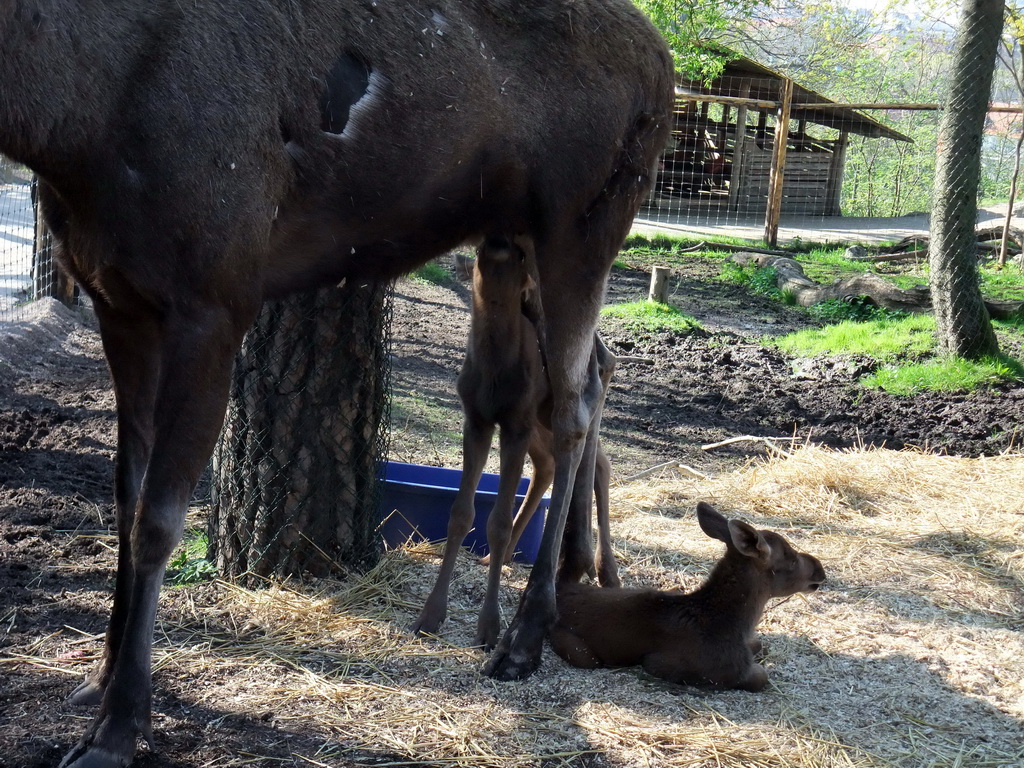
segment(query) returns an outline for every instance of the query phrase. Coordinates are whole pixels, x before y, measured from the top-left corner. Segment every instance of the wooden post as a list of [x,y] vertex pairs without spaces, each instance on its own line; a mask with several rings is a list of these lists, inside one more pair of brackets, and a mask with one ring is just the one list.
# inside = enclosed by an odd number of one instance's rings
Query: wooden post
[[840,205],[846,154],[849,139],[848,131],[842,130],[833,150],[833,156],[830,164],[826,192],[825,215],[841,216],[841,209]]
[[32,300],[47,297],[54,297],[69,307],[73,307],[79,298],[79,290],[77,285],[63,269],[55,257],[53,237],[44,220],[40,208],[37,188],[34,186],[32,198],[33,212],[35,224],[33,238],[32,267]]
[[56,266],[52,254],[52,239],[41,213],[37,193],[34,187],[33,192],[33,213],[35,223],[33,241],[32,264],[32,292],[31,296],[32,300],[53,295],[56,284]]
[[[744,172],[744,144],[746,132],[747,106],[742,105],[737,108],[736,115],[736,128],[732,155],[731,170],[729,184],[727,210],[731,212],[736,211],[740,205],[738,197]],[[749,97],[750,83],[746,82],[742,87],[741,96],[745,98]]]
[[671,272],[671,268],[663,266],[654,266],[652,270],[651,280],[648,299],[653,302],[661,303],[663,304],[667,303],[668,289],[668,282]]
[[769,247],[777,246],[779,221],[781,210],[783,191],[784,173],[793,88],[793,81],[786,77],[783,81],[782,94],[778,108],[771,169],[769,181],[768,203],[765,222],[765,240]]

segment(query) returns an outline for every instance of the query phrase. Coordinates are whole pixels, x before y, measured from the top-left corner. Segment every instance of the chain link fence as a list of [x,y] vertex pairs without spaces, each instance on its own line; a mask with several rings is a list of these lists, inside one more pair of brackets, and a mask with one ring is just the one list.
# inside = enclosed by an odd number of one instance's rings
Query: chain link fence
[[41,295],[46,295],[47,285],[40,285],[32,276],[43,270],[36,269],[35,224],[31,172],[0,155],[0,319],[13,320],[21,318],[19,307]]
[[[909,105],[899,108],[841,106],[783,76],[766,70],[763,75],[725,76],[707,85],[681,86],[677,100],[672,137],[661,166],[656,187],[639,216],[640,223],[680,233],[725,234],[750,239],[768,239],[768,227],[785,230],[783,239],[875,241],[899,239],[914,232],[928,233],[927,213],[931,205],[940,112],[936,105]],[[998,113],[985,137],[981,202],[996,203],[1006,199],[1012,176],[1015,139],[1021,121],[1018,114]]]
[[[942,24],[924,18],[883,16],[846,9],[849,36],[859,35],[849,50],[831,54],[813,49],[825,45],[828,25],[837,26],[843,18],[817,18],[809,7],[793,3],[751,31],[750,55],[733,57],[720,76],[708,82],[679,80],[672,138],[654,191],[639,215],[641,225],[686,235],[728,235],[748,239],[881,243],[928,233],[942,108],[949,96],[951,60],[958,33],[955,15]],[[980,223],[996,224],[1009,207],[1021,128],[1020,45],[1004,35],[987,119],[981,136],[981,169],[977,197]]]
[[69,306],[80,305],[86,303],[72,281],[60,270],[54,255],[53,240],[47,229],[41,224],[37,209],[34,177],[29,170],[0,155],[0,320],[15,321],[31,320],[32,315],[26,311],[32,302],[45,297],[56,298]]

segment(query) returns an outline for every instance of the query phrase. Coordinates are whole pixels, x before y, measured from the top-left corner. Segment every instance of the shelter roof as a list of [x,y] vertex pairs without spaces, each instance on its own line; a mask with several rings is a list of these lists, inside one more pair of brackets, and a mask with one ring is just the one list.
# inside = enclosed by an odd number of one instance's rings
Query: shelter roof
[[[692,95],[703,96],[702,101],[715,101],[715,97],[723,97],[723,104],[732,99],[750,100],[749,108],[774,114],[776,102],[780,99],[785,75],[746,57],[739,56],[726,64],[723,74],[706,85],[698,81],[680,80],[677,89],[681,96]],[[909,137],[850,107],[845,107],[794,81],[790,119],[807,121],[873,138],[883,137],[901,141],[913,141]],[[814,106],[801,107],[801,103]]]

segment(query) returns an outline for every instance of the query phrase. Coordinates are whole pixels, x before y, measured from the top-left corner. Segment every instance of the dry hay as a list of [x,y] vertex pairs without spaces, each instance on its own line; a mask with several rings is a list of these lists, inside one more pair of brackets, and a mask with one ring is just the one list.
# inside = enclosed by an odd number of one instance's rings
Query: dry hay
[[[576,671],[546,650],[542,669],[526,682],[497,683],[479,674],[483,653],[469,649],[485,573],[468,554],[460,562],[442,638],[414,639],[403,630],[423,602],[437,572],[437,555],[428,546],[390,552],[372,572],[341,582],[272,585],[252,592],[221,583],[169,592],[157,633],[157,684],[189,675],[212,681],[205,695],[218,709],[274,718],[279,727],[322,735],[324,745],[317,754],[297,756],[311,765],[335,765],[347,748],[360,748],[404,762],[459,766],[561,765],[766,767],[1024,766],[1024,456],[968,459],[879,450],[837,453],[806,446],[791,454],[709,480],[648,478],[614,490],[613,528],[625,583],[694,586],[721,552],[721,545],[702,536],[691,512],[696,499],[709,499],[724,511],[785,533],[797,546],[821,557],[831,580],[824,591],[771,606],[761,626],[772,687],[762,693],[712,692],[669,685],[634,670]],[[528,571],[513,565],[504,597],[505,616],[510,616]],[[251,764],[243,757],[216,765]]]

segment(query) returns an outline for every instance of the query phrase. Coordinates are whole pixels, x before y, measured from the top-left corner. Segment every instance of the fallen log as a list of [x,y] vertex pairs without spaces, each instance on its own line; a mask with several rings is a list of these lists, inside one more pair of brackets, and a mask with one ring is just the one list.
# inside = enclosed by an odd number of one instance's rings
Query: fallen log
[[861,256],[853,256],[848,258],[853,261],[872,263],[885,263],[914,260],[922,261],[928,259],[928,248],[902,252],[886,252],[873,255],[869,254]]
[[[872,304],[886,309],[915,313],[931,312],[931,298],[928,286],[918,285],[908,289],[902,289],[874,273],[867,273],[839,279],[830,284],[817,283],[806,276],[801,265],[792,258],[766,255],[749,252],[734,253],[733,260],[742,266],[768,267],[775,268],[777,275],[776,284],[780,291],[789,292],[800,306],[808,307],[829,300],[849,301],[860,296],[866,297]],[[1024,301],[984,301],[992,319],[1006,320],[1024,316]]]
[[[897,261],[903,258],[927,258],[929,239],[929,235],[915,235],[906,237],[874,256],[853,257],[854,261]],[[1002,234],[1002,226],[981,228],[976,231],[978,251],[993,252],[998,250],[998,246],[990,245],[991,241],[1001,240]],[[1012,244],[1009,251],[1015,255],[1021,253],[1024,246],[1024,231],[1011,228],[1008,242]]]

